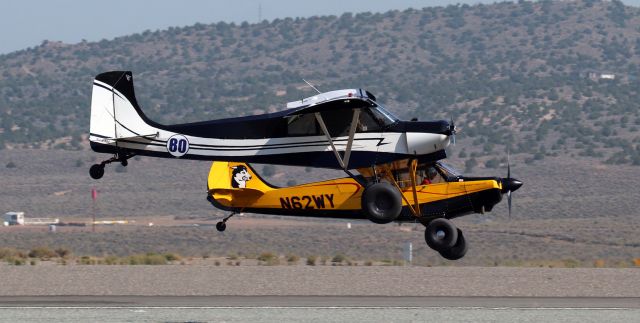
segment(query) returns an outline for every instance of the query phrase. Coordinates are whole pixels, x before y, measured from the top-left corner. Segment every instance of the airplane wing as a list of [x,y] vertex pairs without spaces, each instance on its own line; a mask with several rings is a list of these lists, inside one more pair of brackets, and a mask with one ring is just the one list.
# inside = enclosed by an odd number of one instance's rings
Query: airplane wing
[[[286,115],[287,116],[299,115],[332,110],[344,110],[346,114],[352,109],[360,109],[368,107],[374,107],[375,105],[371,99],[372,95],[365,91],[359,89],[357,90],[345,90],[329,92],[327,95],[320,95],[289,103],[288,107],[296,108],[291,112]],[[330,95],[334,92],[345,92],[341,93]]]

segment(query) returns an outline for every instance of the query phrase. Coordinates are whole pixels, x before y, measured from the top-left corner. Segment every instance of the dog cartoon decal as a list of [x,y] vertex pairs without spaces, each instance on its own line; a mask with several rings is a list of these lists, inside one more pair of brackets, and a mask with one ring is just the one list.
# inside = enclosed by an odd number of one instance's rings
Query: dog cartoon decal
[[234,188],[246,188],[246,182],[250,180],[251,180],[252,177],[245,165],[240,165],[238,166],[232,167],[231,186]]

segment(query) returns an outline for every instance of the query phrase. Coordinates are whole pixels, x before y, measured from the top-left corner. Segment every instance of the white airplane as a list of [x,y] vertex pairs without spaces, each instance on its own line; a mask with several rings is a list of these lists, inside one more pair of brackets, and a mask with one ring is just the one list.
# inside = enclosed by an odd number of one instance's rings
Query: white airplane
[[100,153],[113,154],[113,158],[92,166],[90,172],[92,178],[97,179],[103,177],[105,164],[118,161],[126,165],[128,159],[136,155],[172,158],[259,163],[331,168],[347,170],[388,163],[395,160],[413,158],[422,161],[436,161],[446,157],[444,150],[449,144],[451,136],[455,134],[455,126],[446,120],[427,122],[401,121],[383,108],[372,94],[361,89],[346,89],[323,93],[287,104],[287,109],[274,113],[259,115],[171,125],[161,125],[147,118],[138,105],[134,92],[132,73],[128,71],[113,71],[97,75],[93,83],[89,140],[93,150]]

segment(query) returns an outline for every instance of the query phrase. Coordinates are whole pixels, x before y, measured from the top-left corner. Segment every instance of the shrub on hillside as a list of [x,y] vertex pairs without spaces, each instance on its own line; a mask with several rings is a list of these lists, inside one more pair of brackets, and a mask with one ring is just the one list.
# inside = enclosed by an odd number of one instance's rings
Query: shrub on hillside
[[265,252],[260,255],[257,259],[261,264],[270,265],[275,265],[279,264],[279,262],[278,257],[274,254],[269,252]]
[[55,257],[59,255],[54,251],[50,249],[47,247],[36,247],[29,252],[28,255],[30,258],[34,258],[47,259]]
[[306,264],[310,266],[314,266],[316,265],[317,257],[318,256],[308,256],[306,262]]
[[11,258],[25,258],[26,256],[21,252],[16,249],[12,248],[0,248],[0,260],[3,260]]
[[340,254],[336,254],[332,259],[331,262],[335,264],[339,264],[343,262],[348,260],[346,256],[344,254],[338,253]]

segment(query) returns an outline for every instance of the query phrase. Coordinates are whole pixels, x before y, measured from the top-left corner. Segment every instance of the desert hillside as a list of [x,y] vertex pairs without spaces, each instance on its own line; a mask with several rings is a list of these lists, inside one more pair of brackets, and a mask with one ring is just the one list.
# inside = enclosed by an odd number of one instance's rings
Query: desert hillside
[[309,96],[313,92],[301,79],[310,80],[322,90],[361,86],[376,94],[380,101],[401,117],[417,117],[421,119],[454,118],[461,131],[459,138],[468,147],[456,153],[465,158],[469,169],[480,163],[494,168],[501,163],[506,147],[514,154],[522,154],[527,163],[535,163],[550,156],[587,157],[609,164],[640,164],[639,134],[640,114],[638,95],[640,63],[640,9],[623,5],[620,1],[549,1],[447,6],[380,13],[365,13],[267,21],[255,24],[204,24],[138,33],[109,40],[71,44],[47,41],[36,47],[0,56],[0,147],[7,148],[18,146],[81,149],[88,127],[91,78],[100,72],[117,69],[133,70],[136,79],[138,99],[150,118],[166,123],[195,121],[281,110],[287,101]]

